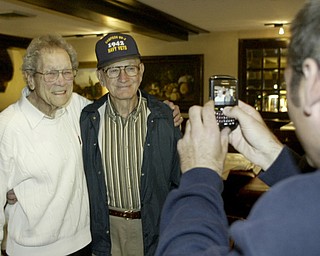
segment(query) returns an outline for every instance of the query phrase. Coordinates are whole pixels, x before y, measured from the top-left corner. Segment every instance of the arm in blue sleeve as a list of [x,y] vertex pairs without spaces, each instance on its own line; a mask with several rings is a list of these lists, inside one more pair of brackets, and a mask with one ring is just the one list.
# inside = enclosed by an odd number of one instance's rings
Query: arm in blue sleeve
[[297,154],[289,148],[285,146],[275,161],[266,171],[261,173],[258,177],[268,185],[271,186],[280,181],[287,178],[301,173],[299,166],[300,160],[301,162],[302,157]]
[[182,175],[179,188],[174,190],[169,194],[162,212],[162,216],[160,230],[160,240],[156,254],[157,256],[170,255],[226,255],[229,251],[229,246],[228,225],[221,195],[223,188],[223,183],[220,177],[214,171],[204,168],[195,168]]

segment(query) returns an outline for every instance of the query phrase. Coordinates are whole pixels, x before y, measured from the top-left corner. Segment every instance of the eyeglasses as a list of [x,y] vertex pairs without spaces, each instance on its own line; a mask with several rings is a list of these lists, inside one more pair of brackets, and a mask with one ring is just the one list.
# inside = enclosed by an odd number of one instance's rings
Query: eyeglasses
[[121,70],[125,70],[125,72],[128,76],[132,77],[137,75],[139,70],[140,70],[139,66],[133,65],[128,65],[126,66],[120,66],[112,67],[105,69],[103,69],[103,72],[110,78],[118,78],[120,74]]
[[43,73],[41,72],[35,72],[35,73],[43,75],[45,83],[46,82],[55,82],[58,78],[60,74],[61,73],[64,79],[67,80],[73,80],[77,73],[77,70],[75,69],[65,69],[63,70],[51,70]]

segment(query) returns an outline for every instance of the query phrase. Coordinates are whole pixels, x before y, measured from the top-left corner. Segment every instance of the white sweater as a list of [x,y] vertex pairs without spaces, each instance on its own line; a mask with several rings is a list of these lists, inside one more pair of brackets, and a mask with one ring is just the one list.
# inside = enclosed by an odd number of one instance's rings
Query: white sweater
[[[67,255],[84,247],[91,241],[89,207],[87,187],[83,168],[79,120],[81,110],[89,101],[74,93],[67,108],[61,109],[53,119],[47,117],[33,106],[24,96],[17,102],[0,113],[0,230],[3,230],[4,218],[3,208],[5,204],[7,191],[13,188],[18,200],[16,204],[8,208],[9,215],[7,251],[10,256],[47,256]],[[0,233],[0,243],[4,234]]]

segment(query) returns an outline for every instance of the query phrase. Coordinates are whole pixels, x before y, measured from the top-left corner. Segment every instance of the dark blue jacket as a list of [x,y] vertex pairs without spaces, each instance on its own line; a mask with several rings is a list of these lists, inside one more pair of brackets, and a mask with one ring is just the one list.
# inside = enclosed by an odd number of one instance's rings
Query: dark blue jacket
[[[147,121],[147,132],[143,155],[143,160],[141,174],[141,214],[143,231],[144,249],[145,255],[153,256],[157,245],[159,234],[159,226],[161,210],[167,195],[171,189],[178,186],[180,177],[180,170],[179,159],[177,151],[177,142],[181,137],[181,133],[179,129],[174,127],[172,112],[169,107],[152,96],[142,92],[142,94],[147,100],[148,107],[151,112]],[[108,99],[107,94],[95,102],[87,106],[82,112],[80,122],[83,145],[83,152],[84,166],[88,187],[90,203],[92,243],[92,252],[98,256],[102,256],[111,255],[111,246],[109,220],[107,196],[107,190],[105,180],[105,174],[99,144],[98,136],[100,124],[104,117],[100,117],[98,109],[102,107]]]

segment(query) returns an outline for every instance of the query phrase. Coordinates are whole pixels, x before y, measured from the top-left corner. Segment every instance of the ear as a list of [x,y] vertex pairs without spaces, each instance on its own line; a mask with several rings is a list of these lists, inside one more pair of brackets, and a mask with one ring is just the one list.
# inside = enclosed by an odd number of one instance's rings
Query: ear
[[140,70],[142,76],[144,72],[144,70],[145,68],[143,63],[142,62],[138,65],[140,65]]
[[28,72],[24,72],[25,79],[30,90],[32,91],[36,88],[35,87],[34,75],[32,75]]
[[140,85],[141,83],[143,78],[143,74],[145,69],[144,64],[141,62],[139,65],[140,70],[139,68],[140,76]]
[[313,107],[315,104],[320,103],[320,71],[318,65],[315,60],[311,58],[308,58],[303,62],[302,69],[304,76],[305,81],[303,89],[304,91],[304,104],[303,109],[305,114],[307,115],[311,115]]
[[99,70],[96,70],[96,75],[99,81],[101,86],[105,87],[106,83],[105,79],[106,79],[104,75],[102,70],[101,69],[97,69]]

